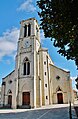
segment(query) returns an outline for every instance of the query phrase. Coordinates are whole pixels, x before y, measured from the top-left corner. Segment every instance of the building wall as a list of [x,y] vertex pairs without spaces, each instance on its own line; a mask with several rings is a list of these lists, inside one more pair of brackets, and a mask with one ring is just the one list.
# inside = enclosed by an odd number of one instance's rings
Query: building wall
[[[5,104],[3,105],[8,105],[8,96],[11,95],[12,95],[12,108],[16,108],[16,88],[17,82],[15,76],[15,71],[12,72],[12,73],[3,79],[3,82],[5,82],[5,85],[2,85],[2,99],[3,97],[2,102]],[[9,91],[13,92],[10,94]],[[10,82],[11,80],[11,84]]]
[[43,71],[44,73],[43,62],[43,51],[42,53],[40,49],[39,51],[39,77],[41,81],[41,92],[42,94],[41,98],[42,96],[41,102],[42,100],[42,105],[45,105],[45,101],[44,88],[44,78]]
[[41,80],[39,76],[40,76],[39,73],[40,72],[39,69],[39,61],[40,63],[39,58],[39,53],[37,53],[36,56],[36,64],[37,62],[36,69],[36,96],[37,94],[36,99],[36,103],[37,107],[40,107],[41,105],[41,94],[40,91],[41,93],[41,88],[40,84]]
[[[68,102],[70,99],[72,87],[71,82],[69,78],[69,74],[70,76],[69,72],[63,71],[65,70],[59,69],[59,68],[52,65],[50,65],[50,77],[52,89],[53,89],[52,94],[53,100],[52,98],[53,102],[54,103],[58,103],[57,94],[58,93],[62,93],[63,95],[63,103],[68,103]],[[57,76],[59,76],[59,79],[57,79]],[[60,87],[61,90],[57,89]]]
[[48,63],[47,59],[48,61],[47,56],[47,50],[43,50],[42,53],[43,51],[43,72],[42,70],[43,74],[44,86],[44,97],[45,105],[49,105],[49,86],[48,79],[49,81],[48,76]]
[[18,105],[21,106],[22,106],[22,93],[25,92],[30,92],[30,103],[31,107],[34,107],[34,83],[33,78],[29,77],[31,78],[21,78],[19,81],[19,101]]
[[39,66],[40,70],[38,71],[40,71],[39,75],[41,76],[39,76],[41,80],[41,84],[42,88],[41,87],[42,93],[41,92],[42,101],[41,99],[42,105],[49,105],[50,103],[50,91],[49,78],[50,73],[49,70],[49,64],[50,62],[53,66],[53,63],[48,53],[48,50],[44,48],[40,48],[39,51],[39,59],[40,57],[39,63],[40,61]]

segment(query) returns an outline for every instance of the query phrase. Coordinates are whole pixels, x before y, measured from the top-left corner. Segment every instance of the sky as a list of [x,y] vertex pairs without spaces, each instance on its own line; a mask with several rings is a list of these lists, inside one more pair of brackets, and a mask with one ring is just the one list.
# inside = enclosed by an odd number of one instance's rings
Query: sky
[[[36,2],[38,0],[0,0],[0,85],[2,81],[3,76],[4,77],[12,71],[14,70],[15,66],[15,59],[17,48],[17,42],[19,37],[20,25],[20,21],[33,17],[37,19],[39,24],[40,24],[40,19],[37,12],[41,10],[37,7]],[[69,61],[65,58],[57,53],[58,49],[53,46],[53,42],[48,38],[45,39],[43,31],[41,29],[40,34],[42,47],[44,47],[48,48],[48,51],[55,65],[68,71],[70,71],[70,75],[72,79],[73,85],[74,90],[75,88],[75,80],[74,80],[77,76],[78,73],[77,68],[74,61],[69,60]]]

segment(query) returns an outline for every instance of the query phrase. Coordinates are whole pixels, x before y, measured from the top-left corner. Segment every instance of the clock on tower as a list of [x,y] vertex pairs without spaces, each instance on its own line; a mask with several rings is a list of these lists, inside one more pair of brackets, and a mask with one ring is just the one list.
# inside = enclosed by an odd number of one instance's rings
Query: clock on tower
[[30,46],[30,45],[29,41],[25,41],[25,48],[31,47]]

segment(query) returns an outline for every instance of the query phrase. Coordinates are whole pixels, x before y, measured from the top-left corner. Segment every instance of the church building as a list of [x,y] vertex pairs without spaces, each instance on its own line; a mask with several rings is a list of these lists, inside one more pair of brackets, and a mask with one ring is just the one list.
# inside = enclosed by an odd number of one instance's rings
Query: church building
[[57,67],[58,66],[55,66],[48,53],[48,49],[44,48],[41,47],[40,38],[40,32],[38,23],[36,19],[34,18],[29,18],[31,19],[24,20],[20,22],[21,26],[20,27],[20,32],[18,42],[16,59],[15,60],[15,70],[12,71],[12,72],[2,79],[2,87],[1,91],[2,95],[1,98],[1,102],[3,106],[9,106],[12,108],[25,108],[29,107],[31,108],[35,108],[47,105],[56,104],[63,104],[67,103],[71,100],[72,86],[70,78],[70,72]]

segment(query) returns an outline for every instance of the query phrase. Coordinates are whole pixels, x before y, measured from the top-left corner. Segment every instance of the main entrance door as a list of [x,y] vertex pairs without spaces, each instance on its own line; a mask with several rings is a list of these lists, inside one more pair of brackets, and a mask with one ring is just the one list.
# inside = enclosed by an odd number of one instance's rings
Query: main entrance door
[[22,104],[25,105],[30,105],[30,92],[23,92],[22,95]]
[[8,95],[8,104],[11,108],[12,102],[12,95]]
[[57,96],[58,104],[63,104],[63,94],[61,93],[57,93]]

